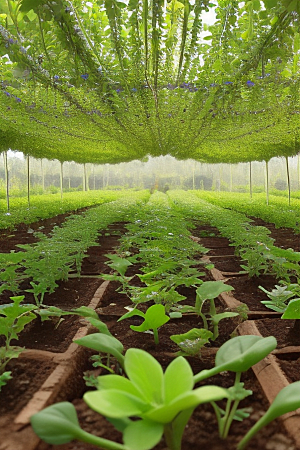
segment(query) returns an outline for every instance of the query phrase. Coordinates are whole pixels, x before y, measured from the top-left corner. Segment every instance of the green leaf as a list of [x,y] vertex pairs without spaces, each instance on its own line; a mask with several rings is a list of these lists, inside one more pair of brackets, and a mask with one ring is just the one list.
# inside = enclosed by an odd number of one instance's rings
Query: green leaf
[[207,282],[203,282],[201,286],[196,290],[197,295],[199,295],[201,299],[213,299],[219,296],[222,292],[226,292],[234,290],[235,289],[231,286],[227,285],[223,282],[221,281],[205,281]]
[[91,308],[84,306],[80,306],[79,308],[73,309],[72,308],[71,313],[79,315],[83,317],[92,318],[99,320],[99,317],[97,313]]
[[295,298],[297,299],[290,300],[288,305],[287,306],[285,311],[281,318],[284,319],[300,319],[300,298]]
[[78,344],[97,351],[100,353],[106,353],[111,354],[116,357],[119,362],[123,365],[124,357],[122,354],[124,349],[122,344],[119,340],[112,336],[100,333],[93,333],[95,334],[88,335],[74,341],[74,342]]
[[266,337],[246,335],[247,336],[238,336],[226,342],[221,346],[216,355],[215,365],[220,369],[236,372],[242,372],[246,371],[251,367],[269,354],[273,350],[276,348],[277,342],[273,336]]
[[127,375],[134,385],[139,391],[142,398],[151,403],[162,403],[163,399],[163,372],[162,368],[156,359],[143,350],[131,348],[132,349],[127,350],[125,360],[125,370]]
[[132,450],[149,450],[156,446],[160,441],[163,435],[164,427],[162,424],[145,419],[132,422],[128,427],[124,430],[123,437],[124,444]]
[[47,0],[21,0],[21,2],[20,11],[25,12],[27,12],[33,9],[37,9],[37,7],[43,4],[47,3]]
[[1,393],[1,388],[5,385],[6,385],[9,380],[12,379],[11,372],[12,371],[7,371],[1,374],[0,375],[0,391]]
[[165,397],[165,401],[167,404],[171,402],[175,398],[180,395],[191,390],[194,384],[193,379],[193,373],[191,368],[187,360],[182,357],[178,357],[171,362],[168,366],[164,374]]
[[170,320],[170,317],[165,314],[165,308],[163,305],[159,304],[155,304],[148,308],[144,316],[144,322],[139,326],[135,326],[131,325],[130,327],[132,330],[141,332],[146,331],[152,329],[157,329],[166,323]]
[[106,324],[100,320],[99,319],[99,318],[96,319],[92,317],[88,317],[88,321],[96,328],[97,328],[99,332],[104,334],[112,336],[112,335],[109,330]]
[[193,408],[203,403],[220,400],[224,398],[228,398],[229,394],[226,389],[216,386],[211,385],[209,386],[203,386],[192,391],[183,393],[183,394],[175,398],[172,402],[167,405],[163,405],[154,409],[152,409],[148,412],[143,415],[152,420],[157,421],[163,423],[170,423],[180,412],[188,409]]
[[107,263],[110,267],[117,271],[120,275],[124,276],[127,269],[132,264],[130,261],[115,254],[105,254],[107,255],[104,255],[112,261],[111,263]]
[[276,397],[271,405],[267,411],[256,423],[248,432],[240,442],[237,447],[238,450],[243,450],[246,446],[250,439],[262,428],[278,417],[284,414],[294,411],[300,407],[300,381],[297,381],[283,388]]
[[214,315],[210,320],[215,324],[218,324],[222,319],[235,317],[239,315],[238,313],[230,312],[225,312],[223,313],[218,314]]
[[78,433],[77,432],[78,428],[80,428],[75,408],[71,403],[63,402],[51,406],[32,416],[31,419],[31,424],[35,432],[41,439],[50,444],[57,445],[67,443],[77,438]]
[[119,321],[135,316],[139,316],[144,318],[146,314],[136,308],[134,308],[134,309],[125,314],[118,319],[118,321]]
[[134,396],[126,392],[115,389],[108,389],[110,390],[95,391],[91,391],[84,394],[83,399],[91,409],[105,416],[115,418],[120,418],[134,416],[140,416],[150,408],[149,404],[139,397]]

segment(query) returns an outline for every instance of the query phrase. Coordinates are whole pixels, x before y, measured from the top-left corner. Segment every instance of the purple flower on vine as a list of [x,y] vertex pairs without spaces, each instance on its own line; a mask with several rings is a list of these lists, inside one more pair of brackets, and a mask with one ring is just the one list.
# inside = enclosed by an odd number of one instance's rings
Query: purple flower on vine
[[227,85],[231,85],[234,83],[230,81],[225,81],[224,84]]
[[54,75],[53,79],[54,77],[54,80],[58,80],[59,78],[59,76],[58,75]]
[[21,99],[17,97],[15,97],[16,101],[19,103],[21,103]]
[[132,88],[132,92],[137,92],[137,88]]
[[4,90],[4,94],[9,97],[12,95],[8,92],[6,91],[5,91]]
[[14,44],[14,40],[11,38],[9,38],[8,41],[9,44]]
[[89,76],[89,74],[82,74],[81,77],[82,79],[87,80]]
[[250,80],[246,80],[248,81],[246,83],[248,87],[251,87],[255,85],[255,83]]

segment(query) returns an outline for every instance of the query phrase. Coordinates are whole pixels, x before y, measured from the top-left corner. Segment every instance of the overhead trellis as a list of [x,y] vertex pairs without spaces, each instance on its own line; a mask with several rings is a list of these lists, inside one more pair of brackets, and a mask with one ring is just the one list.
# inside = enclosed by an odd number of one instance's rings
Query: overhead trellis
[[[170,0],[90,0],[0,0],[0,151],[16,149],[35,157],[57,158],[61,161],[72,160],[78,162],[113,163],[169,154],[180,159],[192,158],[206,162],[235,162],[257,160],[268,160],[274,156],[291,156],[300,152],[300,2],[296,0],[254,0],[243,2],[223,0]],[[211,9],[216,11],[216,23],[206,28],[201,14]],[[203,37],[203,29],[209,30],[209,36]]]

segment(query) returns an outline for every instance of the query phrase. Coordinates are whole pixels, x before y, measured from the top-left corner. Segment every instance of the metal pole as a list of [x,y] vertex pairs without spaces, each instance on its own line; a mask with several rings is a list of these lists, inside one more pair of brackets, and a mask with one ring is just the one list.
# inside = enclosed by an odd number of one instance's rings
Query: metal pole
[[269,205],[269,176],[268,161],[266,161],[266,204]]
[[28,154],[26,158],[27,166],[27,192],[28,208],[30,208],[30,158]]
[[289,166],[288,157],[284,158],[286,159],[286,166],[287,176],[288,192],[288,200],[290,206],[291,198],[291,190],[290,179],[290,175]]
[[5,174],[6,192],[7,210],[8,214],[10,211],[10,206],[9,189],[9,175],[8,166],[7,155],[7,151],[4,151],[3,154],[4,162]]

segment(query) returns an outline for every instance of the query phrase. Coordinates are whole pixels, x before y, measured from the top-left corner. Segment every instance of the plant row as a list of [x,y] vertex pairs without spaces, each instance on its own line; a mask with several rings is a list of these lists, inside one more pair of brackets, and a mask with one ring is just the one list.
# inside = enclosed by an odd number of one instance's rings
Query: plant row
[[257,194],[251,199],[248,194],[227,192],[217,192],[197,191],[196,195],[200,198],[218,206],[246,214],[248,216],[259,217],[267,222],[274,223],[277,228],[284,227],[290,228],[299,233],[300,233],[300,209],[299,200],[293,199],[291,201],[291,205],[287,205],[287,200],[279,196],[269,196],[269,205],[266,205],[266,199],[264,194]]
[[276,278],[290,281],[290,277],[299,277],[300,273],[300,254],[290,249],[287,250],[274,246],[274,240],[269,236],[270,232],[266,227],[251,225],[251,220],[245,215],[241,213],[223,208],[200,199],[197,195],[185,193],[181,191],[170,191],[169,196],[176,204],[180,211],[188,217],[201,219],[201,222],[217,227],[223,237],[228,238],[231,243],[235,248],[236,254],[240,255],[245,264],[241,266],[249,276],[258,276],[262,274],[273,274]]
[[62,200],[60,194],[34,195],[30,196],[30,206],[29,208],[27,198],[20,197],[10,199],[10,211],[6,213],[6,202],[0,199],[0,207],[3,212],[0,217],[0,229],[8,228],[12,229],[17,225],[21,223],[30,224],[38,220],[49,218],[61,214],[72,211],[76,211],[81,208],[97,205],[107,202],[113,201],[128,195],[128,191],[102,191],[75,192],[71,193],[65,193]]
[[[45,293],[54,293],[58,281],[68,279],[71,275],[80,276],[81,264],[87,250],[91,245],[96,245],[95,241],[101,230],[106,229],[108,225],[114,222],[124,220],[132,208],[136,208],[149,196],[143,192],[134,194],[126,199],[119,200],[92,208],[79,215],[73,215],[68,217],[62,227],[55,227],[49,237],[39,232],[35,234],[39,239],[35,244],[19,245],[22,250],[18,252],[4,253],[0,254],[0,293],[7,291],[14,295],[11,303],[0,306],[0,335],[4,340],[4,344],[0,349],[0,386],[6,383],[9,373],[5,372],[5,368],[10,360],[17,357],[22,350],[11,345],[11,341],[18,338],[18,334],[23,330],[25,326],[38,316],[44,321],[52,317],[59,317],[71,313],[56,307],[43,304]],[[31,289],[26,289],[27,299],[32,297],[33,303],[20,304],[24,301],[24,295],[14,296],[23,293],[19,286],[25,280],[30,280]],[[90,315],[86,308],[82,307],[71,311],[72,314]]]

